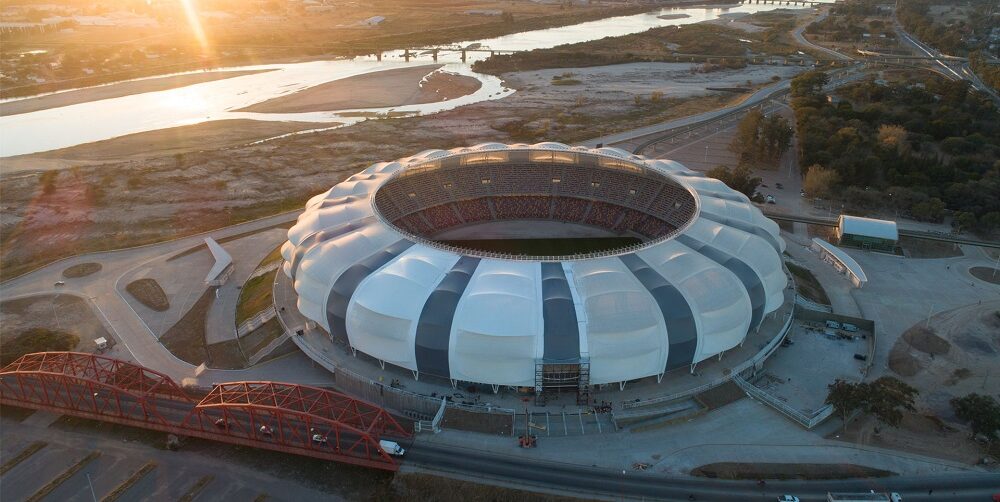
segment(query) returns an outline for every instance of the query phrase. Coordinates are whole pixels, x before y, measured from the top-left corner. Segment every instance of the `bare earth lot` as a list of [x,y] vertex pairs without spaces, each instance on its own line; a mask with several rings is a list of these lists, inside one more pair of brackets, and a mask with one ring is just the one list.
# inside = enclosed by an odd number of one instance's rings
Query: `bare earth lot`
[[95,347],[93,340],[102,336],[112,342],[112,337],[83,298],[67,294],[43,295],[0,302],[0,343],[8,342],[21,333],[33,328],[57,329],[75,334],[81,339],[75,350],[92,352]]
[[395,69],[350,77],[315,86],[305,90],[252,105],[236,111],[268,113],[295,113],[363,108],[373,108],[419,104],[446,100],[466,95],[478,90],[482,83],[473,77],[437,72],[443,65],[421,65],[415,67]]
[[[502,100],[479,103],[432,115],[386,120],[369,120],[350,127],[285,137],[259,144],[239,143],[239,139],[274,137],[272,133],[314,128],[312,124],[261,123],[252,121],[205,124],[140,134],[54,152],[4,160],[6,175],[0,178],[5,203],[0,208],[0,236],[5,243],[2,260],[7,278],[57,257],[154,241],[299,208],[310,197],[375,162],[413,154],[427,148],[456,147],[490,141],[541,141],[547,139],[570,141],[636,127],[639,120],[654,122],[725,105],[740,96],[705,91],[722,80],[738,81],[750,78],[737,69],[690,77],[685,64],[630,65],[622,78],[614,78],[612,68],[587,68],[592,75],[585,86],[555,86],[549,78],[516,73],[502,75],[505,81],[519,91]],[[67,158],[82,165],[57,173],[48,191],[43,191],[39,176],[23,170],[42,168],[47,161],[65,163]],[[513,136],[505,125],[527,118],[532,137]],[[667,98],[659,104],[650,103],[648,91],[662,87]],[[790,69],[768,67],[753,75],[757,82],[769,79],[774,72]],[[669,80],[676,77],[684,82],[683,92]],[[642,92],[643,102],[636,106],[633,96]]]

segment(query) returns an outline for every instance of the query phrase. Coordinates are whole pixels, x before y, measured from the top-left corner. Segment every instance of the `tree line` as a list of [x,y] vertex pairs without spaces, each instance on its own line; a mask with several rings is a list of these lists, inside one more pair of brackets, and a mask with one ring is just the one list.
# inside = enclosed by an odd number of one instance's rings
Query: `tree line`
[[796,118],[801,164],[806,167],[804,185],[808,196],[840,199],[857,211],[893,209],[900,215],[920,220],[941,222],[948,211],[953,211],[953,222],[962,229],[988,234],[1000,228],[1000,124],[995,106],[988,98],[970,89],[966,81],[951,82],[935,76],[923,80],[891,83],[871,80],[844,86],[832,97],[823,90],[830,78],[822,71],[811,71],[796,77],[791,83],[792,103]]

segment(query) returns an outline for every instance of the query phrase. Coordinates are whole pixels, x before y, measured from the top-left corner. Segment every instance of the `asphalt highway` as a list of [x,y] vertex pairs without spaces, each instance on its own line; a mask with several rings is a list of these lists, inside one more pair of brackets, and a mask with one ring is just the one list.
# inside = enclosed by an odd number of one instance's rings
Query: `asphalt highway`
[[[565,493],[595,494],[613,497],[630,497],[638,499],[689,500],[692,495],[699,501],[772,500],[783,494],[797,495],[802,501],[825,500],[828,491],[841,492],[874,491],[899,492],[905,500],[989,501],[992,494],[1000,490],[1000,473],[978,473],[829,481],[769,481],[762,487],[754,481],[732,481],[704,478],[676,478],[634,471],[616,472],[579,465],[544,462],[484,453],[443,448],[417,441],[407,452],[405,462],[429,471],[439,471],[516,486],[539,488]],[[928,489],[934,493],[928,497]]]

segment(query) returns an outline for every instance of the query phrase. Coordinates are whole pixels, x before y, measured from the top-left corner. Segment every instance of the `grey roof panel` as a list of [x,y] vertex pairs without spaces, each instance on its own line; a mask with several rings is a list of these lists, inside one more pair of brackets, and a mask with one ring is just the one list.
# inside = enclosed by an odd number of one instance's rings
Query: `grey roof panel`
[[766,301],[766,293],[761,279],[751,267],[737,257],[687,235],[677,235],[677,241],[689,247],[733,272],[746,288],[751,302],[752,314],[749,330],[755,329],[762,320]]
[[480,258],[462,256],[431,293],[424,304],[417,325],[415,337],[415,357],[418,371],[424,373],[446,378],[450,378],[450,370],[448,349],[450,344],[450,335],[455,313],[459,302],[479,263]]
[[558,262],[541,262],[544,332],[544,348],[543,359],[547,362],[579,362],[580,354],[579,328],[571,291],[562,264]]
[[692,364],[697,346],[697,327],[691,307],[677,288],[671,284],[640,257],[634,254],[626,254],[618,257],[651,294],[661,310],[666,326],[669,346],[665,371]]
[[298,267],[303,257],[313,246],[358,229],[370,223],[375,217],[367,217],[362,219],[353,221],[348,223],[317,231],[305,237],[295,248],[290,265],[291,273],[291,279],[295,279]]
[[782,250],[774,235],[773,235],[763,228],[742,220],[731,218],[727,218],[708,213],[703,211],[701,217],[720,224],[730,226],[738,229],[758,236],[763,238],[780,254]]
[[413,242],[403,239],[398,241],[344,270],[335,281],[328,298],[326,308],[328,324],[331,329],[331,335],[337,337],[342,336],[347,338],[346,323],[347,309],[351,298],[359,285],[366,277],[399,255],[411,246]]

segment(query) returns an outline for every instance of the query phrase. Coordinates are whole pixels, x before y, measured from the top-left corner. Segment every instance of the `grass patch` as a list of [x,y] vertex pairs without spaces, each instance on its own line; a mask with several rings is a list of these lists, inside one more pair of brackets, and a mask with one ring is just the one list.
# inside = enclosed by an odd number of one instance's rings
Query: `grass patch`
[[68,278],[79,278],[91,275],[102,270],[102,265],[98,263],[89,262],[75,265],[69,267],[62,272],[63,277]]
[[950,349],[950,343],[937,335],[931,330],[922,326],[914,326],[903,333],[902,338],[910,347],[930,355],[943,355],[948,353]]
[[853,464],[768,463],[752,463],[724,462],[704,465],[691,470],[691,475],[716,479],[739,480],[774,479],[779,480],[801,479],[810,480],[825,480],[890,477],[896,474],[892,472]]
[[257,353],[272,341],[284,334],[284,331],[276,316],[245,336],[241,340],[241,345],[246,348],[246,353],[252,355]]
[[580,80],[576,79],[557,79],[554,77],[551,83],[552,85],[561,86],[566,86],[579,85],[583,83]]
[[177,500],[180,502],[192,502],[197,496],[210,482],[214,480],[214,475],[207,475],[202,477],[182,496]]
[[5,474],[17,465],[36,453],[47,445],[48,443],[41,441],[35,441],[22,450],[15,456],[6,460],[0,467],[0,475]]
[[920,259],[931,258],[942,258],[959,257],[965,255],[957,244],[946,242],[902,236],[898,240],[898,245],[907,251],[910,258],[916,258]]
[[101,502],[112,502],[116,500],[146,475],[154,469],[157,465],[155,462],[148,462],[136,472],[135,472],[127,479],[120,484],[110,493],[101,499]]
[[242,369],[247,367],[248,362],[241,351],[241,347],[236,339],[215,343],[206,346],[206,350],[208,355],[207,364],[210,368],[227,369]]
[[207,314],[215,298],[215,286],[206,289],[190,310],[160,338],[160,342],[173,354],[184,361],[194,365],[201,365],[208,357],[205,334]]
[[[238,326],[269,306],[273,305],[273,283],[280,266],[274,270],[251,278],[242,286],[237,306],[235,323]],[[263,261],[256,267],[259,269],[281,260],[280,245],[265,257]]]
[[4,343],[0,357],[0,363],[5,365],[16,360],[23,355],[37,352],[56,351],[72,351],[80,342],[79,336],[64,331],[41,328],[33,328],[25,331],[12,340]]
[[6,405],[0,406],[0,417],[6,420],[10,420],[19,423],[24,421],[28,417],[32,415],[36,410],[21,407]]
[[1000,272],[995,272],[995,267],[988,267],[980,266],[978,267],[974,267],[969,269],[970,274],[980,280],[994,284],[1000,284]]
[[101,453],[96,451],[92,451],[85,457],[41,488],[25,501],[28,502],[37,502],[43,499],[60,485],[74,475],[92,461],[99,457]]
[[126,290],[141,303],[150,309],[161,312],[168,310],[170,306],[168,298],[162,288],[155,279],[149,278],[144,278],[131,282],[126,286]]
[[786,261],[786,265],[796,281],[796,289],[799,294],[816,303],[824,305],[830,305],[830,300],[822,286],[812,273],[808,269]]

